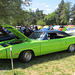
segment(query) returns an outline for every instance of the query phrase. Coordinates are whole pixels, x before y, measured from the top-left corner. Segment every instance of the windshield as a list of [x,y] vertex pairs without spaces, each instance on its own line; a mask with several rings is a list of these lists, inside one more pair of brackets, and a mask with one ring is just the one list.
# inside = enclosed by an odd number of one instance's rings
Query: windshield
[[32,33],[29,37],[31,39],[37,39],[41,40],[43,37],[45,33],[43,32],[36,32]]

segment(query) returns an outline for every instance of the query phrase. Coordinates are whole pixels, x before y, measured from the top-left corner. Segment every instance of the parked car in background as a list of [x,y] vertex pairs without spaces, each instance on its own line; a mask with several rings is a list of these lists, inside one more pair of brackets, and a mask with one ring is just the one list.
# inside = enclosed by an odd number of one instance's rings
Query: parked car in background
[[61,31],[65,28],[64,27],[62,24],[59,29],[59,31]]
[[48,26],[44,26],[41,30],[45,31],[43,30],[49,30],[51,28]]
[[60,26],[61,25],[54,25],[53,29],[55,30],[59,30]]
[[[69,52],[73,52],[75,49],[75,36],[72,36],[62,31],[51,30],[41,31],[36,31],[32,33],[29,37],[29,38],[24,35],[13,27],[6,24],[1,25],[6,28],[12,32],[12,33],[16,35],[16,37],[14,38],[3,40],[0,42],[0,59],[8,59],[12,58],[10,56],[10,47],[12,47],[12,57],[15,58],[19,58],[22,62],[26,62],[30,61],[33,57],[33,56],[37,56],[51,53],[61,51],[68,50]],[[5,38],[9,35],[5,35],[5,32],[4,34],[2,30],[2,35],[1,33],[0,37],[4,38],[2,37],[6,37]]]
[[71,28],[69,28],[64,32],[71,34],[71,35],[75,36],[75,27]]

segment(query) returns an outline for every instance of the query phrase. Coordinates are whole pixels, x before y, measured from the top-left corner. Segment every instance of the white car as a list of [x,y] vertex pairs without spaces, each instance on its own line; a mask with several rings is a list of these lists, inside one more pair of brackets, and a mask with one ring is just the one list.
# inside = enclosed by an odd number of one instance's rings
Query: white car
[[65,32],[75,36],[75,28],[68,28]]
[[59,30],[60,26],[61,25],[56,25],[52,28],[55,30]]

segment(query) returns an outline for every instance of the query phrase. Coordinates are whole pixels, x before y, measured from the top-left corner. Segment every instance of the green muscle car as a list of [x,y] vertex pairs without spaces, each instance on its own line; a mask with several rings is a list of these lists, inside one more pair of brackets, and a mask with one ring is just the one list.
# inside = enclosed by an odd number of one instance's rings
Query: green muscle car
[[[5,24],[1,25],[1,26],[7,29],[13,33],[12,35],[8,34],[1,28],[0,29],[0,59],[8,59],[12,58],[10,56],[10,47],[12,47],[12,54],[13,58],[18,58],[23,62],[27,62],[31,60],[33,56],[37,56],[46,54],[60,51],[67,50],[70,52],[73,52],[75,49],[75,36],[72,36],[62,31],[58,31],[52,30],[41,31],[41,30],[33,32],[30,36],[29,38],[24,35],[13,27],[9,25]],[[14,36],[15,34],[15,38]]]

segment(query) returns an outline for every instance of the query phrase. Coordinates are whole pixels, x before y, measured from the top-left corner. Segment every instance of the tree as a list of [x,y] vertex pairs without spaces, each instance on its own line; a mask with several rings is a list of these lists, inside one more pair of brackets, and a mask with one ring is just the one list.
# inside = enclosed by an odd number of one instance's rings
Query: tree
[[56,13],[58,17],[57,18],[57,24],[61,25],[61,17],[64,4],[64,0],[62,0],[60,4],[58,6],[57,10],[54,12]]
[[72,20],[72,24],[74,24],[75,26],[75,4],[74,4],[71,11]]
[[21,1],[19,0],[12,0],[14,1],[10,0],[0,0],[0,9],[1,7],[0,12],[0,20],[1,20],[7,23],[8,21],[9,23],[11,18],[12,18],[17,14],[19,14],[20,9],[21,11],[20,5],[21,7]]
[[[21,7],[22,2],[24,4],[25,2],[23,2],[22,0],[0,0],[0,22],[2,24],[2,23],[12,24],[14,22],[15,25],[17,22],[21,22],[21,19],[23,14],[22,13],[24,13]],[[26,2],[27,0],[25,0]],[[29,0],[28,1],[29,1]]]
[[46,23],[42,20],[38,20],[37,23],[37,25],[46,25]]
[[36,15],[37,20],[39,20],[44,18],[43,11],[44,10],[41,10],[37,9],[35,13]]
[[48,14],[47,17],[46,15],[44,19],[47,25],[51,25],[56,24],[57,14],[56,16],[55,12],[50,13],[52,14]]
[[70,14],[70,2],[68,2],[63,5],[62,15],[60,16],[61,20],[61,24],[69,24]]
[[26,19],[24,19],[25,24],[27,24],[27,22],[30,24],[35,24],[36,25],[38,20],[39,20],[43,19],[45,15],[44,15],[42,10],[37,9],[34,13],[34,11],[31,10],[33,9],[29,9],[29,11],[28,11]]
[[32,12],[32,9],[30,9],[29,13],[30,17],[29,15],[29,20],[30,24],[36,24],[37,20],[36,18],[36,14],[33,10]]

